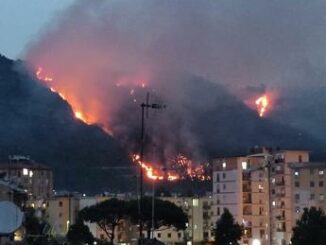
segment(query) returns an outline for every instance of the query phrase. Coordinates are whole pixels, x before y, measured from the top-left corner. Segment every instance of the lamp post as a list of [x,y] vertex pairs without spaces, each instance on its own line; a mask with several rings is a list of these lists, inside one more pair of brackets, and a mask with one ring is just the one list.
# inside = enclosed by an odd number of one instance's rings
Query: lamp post
[[[157,104],[157,103],[150,104],[149,101],[149,94],[147,91],[146,98],[146,102],[141,104],[141,124],[140,151],[140,162],[143,163],[144,157],[145,134],[145,109],[146,111],[146,115],[148,115],[148,110],[151,109],[157,109],[155,110],[167,108],[166,107],[166,105]],[[143,173],[143,169],[141,165],[140,166],[140,191],[139,212],[139,238],[140,244],[142,244],[143,230]]]

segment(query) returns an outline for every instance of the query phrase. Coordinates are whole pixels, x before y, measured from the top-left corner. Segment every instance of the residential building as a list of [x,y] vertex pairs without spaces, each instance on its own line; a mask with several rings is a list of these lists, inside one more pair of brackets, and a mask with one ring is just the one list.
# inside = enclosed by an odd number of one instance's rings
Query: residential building
[[[237,221],[245,226],[245,234],[243,238],[243,244],[254,245],[256,244],[281,245],[289,244],[292,234],[292,229],[299,215],[296,210],[302,210],[302,206],[309,206],[305,201],[308,195],[311,199],[315,194],[317,198],[323,199],[323,193],[319,186],[323,186],[323,182],[321,179],[316,183],[304,177],[299,179],[298,173],[300,168],[303,166],[308,169],[301,174],[311,173],[309,161],[309,152],[300,150],[279,150],[273,151],[264,147],[248,155],[237,157],[221,158],[213,160],[213,189],[215,220],[219,219],[222,213],[224,208],[228,208]],[[313,194],[311,188],[316,185],[316,188]],[[301,189],[301,187],[307,188],[311,189]],[[321,168],[320,164],[316,169]],[[321,169],[319,173],[323,173]]]
[[0,174],[3,174],[7,178],[16,183],[20,187],[26,190],[29,200],[44,200],[48,199],[52,196],[53,186],[53,177],[51,168],[45,165],[37,163],[32,160],[28,157],[14,155],[16,156],[10,156],[7,162],[0,163]]
[[269,238],[269,223],[268,216],[269,208],[268,183],[267,172],[263,166],[266,164],[266,158],[260,154],[256,154],[242,157],[234,157],[215,159],[213,161],[213,194],[214,206],[213,204],[214,215],[213,222],[216,222],[220,218],[223,213],[225,208],[230,211],[238,223],[244,225],[244,235],[242,241],[243,244],[255,244],[258,240],[262,245],[268,244]]

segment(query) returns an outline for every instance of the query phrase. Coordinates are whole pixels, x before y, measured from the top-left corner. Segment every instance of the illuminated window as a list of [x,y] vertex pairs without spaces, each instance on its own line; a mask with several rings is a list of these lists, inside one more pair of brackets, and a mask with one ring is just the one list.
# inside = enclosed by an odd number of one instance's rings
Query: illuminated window
[[242,169],[245,170],[247,169],[247,162],[243,161],[245,162],[242,162]]
[[197,199],[193,199],[193,206],[195,207],[199,205],[199,200]]
[[324,170],[319,170],[318,174],[319,172],[319,175],[324,175]]
[[324,195],[322,194],[320,194],[319,199],[320,201],[324,201]]
[[29,171],[29,177],[33,177],[33,171]]
[[27,168],[23,168],[23,174],[24,176],[28,175],[28,169]]
[[226,162],[223,162],[222,166],[224,170],[226,167]]

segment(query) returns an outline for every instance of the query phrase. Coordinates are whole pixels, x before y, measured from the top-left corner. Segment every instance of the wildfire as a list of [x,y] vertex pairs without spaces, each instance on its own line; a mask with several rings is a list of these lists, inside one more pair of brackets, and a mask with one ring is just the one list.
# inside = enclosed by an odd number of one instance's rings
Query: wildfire
[[192,161],[180,154],[173,160],[171,160],[171,167],[168,169],[162,169],[154,168],[150,163],[142,162],[140,160],[140,155],[134,154],[132,158],[134,163],[136,163],[143,168],[146,174],[147,178],[154,180],[163,180],[174,181],[188,179],[201,181],[210,180],[210,176],[205,173],[204,166],[200,165],[193,167]]
[[258,112],[260,117],[263,117],[267,109],[269,104],[268,97],[265,95],[263,95],[263,96],[257,99],[255,103],[256,103]]
[[[62,92],[58,91],[53,87],[49,86],[50,91],[57,94],[70,105],[74,113],[75,118],[79,119],[80,120],[89,125],[92,124],[91,122],[87,120],[86,116],[79,110],[76,107],[73,102],[72,104],[67,98],[69,98]],[[40,80],[48,83],[53,82],[55,81],[54,78],[47,75],[44,75],[43,69],[42,67],[38,67],[35,74],[36,74],[36,77]],[[109,132],[109,130],[104,130],[107,132]],[[46,84],[48,85],[50,84]]]

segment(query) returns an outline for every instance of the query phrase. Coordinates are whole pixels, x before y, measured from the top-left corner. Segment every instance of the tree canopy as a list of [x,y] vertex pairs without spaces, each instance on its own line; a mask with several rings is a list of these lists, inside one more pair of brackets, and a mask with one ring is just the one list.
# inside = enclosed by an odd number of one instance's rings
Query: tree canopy
[[127,209],[128,211],[127,203],[124,201],[113,198],[114,199],[109,199],[95,205],[88,207],[84,208],[80,213],[80,217],[87,222],[96,223],[100,228],[107,236],[112,244],[115,238],[115,229],[120,223],[123,219],[127,217]]
[[82,245],[86,243],[87,244],[93,244],[94,238],[88,227],[88,226],[85,225],[81,219],[78,219],[76,223],[70,226],[67,235],[67,239],[70,245]]
[[318,245],[324,245],[326,240],[326,216],[324,212],[320,209],[313,207],[309,209],[305,208],[300,220],[297,221],[296,225],[293,229],[293,233],[291,241],[293,245],[305,245],[309,244]]
[[220,218],[216,223],[216,226],[214,230],[215,242],[216,244],[221,245],[238,245],[243,233],[243,227],[237,223],[235,222],[234,218],[228,209],[224,209],[224,211]]
[[[154,203],[155,203],[154,207],[154,228],[156,229],[163,226],[172,226],[180,230],[184,230],[188,221],[188,217],[187,216],[182,209],[171,202],[155,198]],[[144,227],[147,231],[147,237],[149,238],[152,225],[152,197],[144,197],[143,202],[142,218]],[[133,200],[129,202],[129,211],[128,211],[131,221],[135,223],[139,221],[138,204],[137,200]]]

